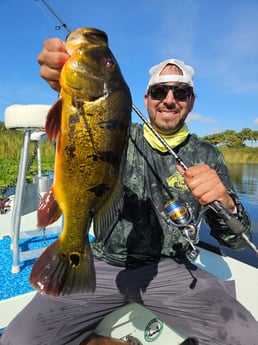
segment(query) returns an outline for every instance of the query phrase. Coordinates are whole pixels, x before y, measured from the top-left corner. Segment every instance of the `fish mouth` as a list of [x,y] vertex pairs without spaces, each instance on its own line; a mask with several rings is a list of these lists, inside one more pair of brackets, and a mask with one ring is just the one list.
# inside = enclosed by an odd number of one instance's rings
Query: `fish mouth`
[[76,99],[77,98],[83,99],[86,102],[90,102],[99,101],[107,96],[107,94],[104,90],[97,93],[92,90],[91,89],[87,90],[87,94],[82,88],[76,87],[71,87],[70,85],[71,92],[73,95],[77,95]]
[[108,42],[108,38],[106,33],[98,29],[92,28],[80,28],[75,31],[70,33],[67,37],[67,41],[66,43],[68,52],[71,56],[71,53],[74,49],[82,44],[94,45],[97,43],[102,45],[107,46]]

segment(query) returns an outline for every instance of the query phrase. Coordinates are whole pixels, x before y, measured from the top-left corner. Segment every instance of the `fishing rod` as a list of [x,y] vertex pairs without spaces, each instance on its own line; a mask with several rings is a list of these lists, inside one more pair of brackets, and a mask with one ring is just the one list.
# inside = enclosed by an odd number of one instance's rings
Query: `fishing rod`
[[[206,205],[211,209],[217,213],[225,222],[232,232],[236,235],[241,235],[246,242],[249,247],[258,255],[258,250],[253,242],[252,243],[245,233],[245,228],[241,222],[231,213],[224,207],[223,207],[219,201],[214,201]],[[167,150],[175,159],[178,164],[185,170],[188,168],[183,161],[169,145],[165,139],[156,131],[150,123],[136,106],[132,104],[132,107],[135,112],[147,126],[152,132],[155,136],[163,145]]]
[[[245,228],[242,223],[231,214],[227,209],[223,207],[219,201],[214,201],[206,205],[214,211],[224,220],[227,225],[235,235],[241,235],[246,242],[249,247],[258,255],[258,250],[254,243],[253,244],[245,233]],[[136,106],[133,103],[132,108],[135,112],[148,127],[168,151],[175,159],[178,164],[185,170],[188,168],[183,161],[168,144],[152,126],[150,123]],[[45,0],[41,0],[47,8],[55,17],[60,23],[62,27],[66,29],[68,33],[71,33],[71,30],[64,22],[56,13]],[[39,0],[34,0],[37,1]]]
[[[61,25],[62,26],[55,26],[56,30],[58,30],[61,28],[59,27],[64,27],[68,33],[71,33],[71,29],[67,26],[67,24],[62,21],[62,20],[57,14],[50,6],[45,0],[41,0],[43,3],[47,8],[54,16],[57,19]],[[36,2],[39,0],[35,0]]]

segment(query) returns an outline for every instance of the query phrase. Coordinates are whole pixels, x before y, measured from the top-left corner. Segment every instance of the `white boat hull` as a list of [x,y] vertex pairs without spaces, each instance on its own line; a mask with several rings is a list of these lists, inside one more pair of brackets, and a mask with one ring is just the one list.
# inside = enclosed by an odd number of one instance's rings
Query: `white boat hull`
[[[144,345],[151,342],[157,345],[162,345],[168,343],[179,344],[184,340],[184,337],[171,329],[160,320],[151,312],[145,308],[135,303],[132,303],[118,309],[105,318],[99,325],[96,330],[98,334],[109,336],[116,338],[123,339],[130,335],[137,339]],[[235,280],[236,286],[237,298],[252,314],[258,321],[258,301],[257,297],[258,285],[258,273],[256,268],[229,257],[222,256],[202,248],[200,248],[200,255],[195,263],[200,267],[219,277],[222,280]],[[15,317],[34,296],[36,292],[32,292],[23,295],[0,301],[0,328],[6,327],[11,320]],[[154,327],[156,331],[152,331]]]

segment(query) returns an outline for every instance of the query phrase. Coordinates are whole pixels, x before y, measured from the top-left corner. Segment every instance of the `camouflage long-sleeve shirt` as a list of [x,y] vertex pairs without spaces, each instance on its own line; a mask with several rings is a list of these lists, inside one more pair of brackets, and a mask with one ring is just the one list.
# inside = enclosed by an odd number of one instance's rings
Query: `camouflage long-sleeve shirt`
[[[161,215],[165,204],[172,199],[177,199],[181,203],[188,203],[193,211],[193,215],[196,219],[201,209],[201,207],[187,187],[182,176],[177,172],[175,158],[170,153],[163,153],[152,148],[145,139],[143,135],[143,125],[132,123],[123,180],[125,190],[123,206],[110,228],[98,230],[96,237],[92,245],[94,256],[111,264],[121,266],[134,267],[159,261],[163,257],[173,257],[186,252],[190,244],[177,228],[172,229]],[[182,158],[187,166],[192,166],[204,163],[216,170],[229,193],[235,201],[238,210],[237,217],[244,224],[248,237],[251,232],[250,219],[238,199],[231,183],[229,173],[222,155],[216,148],[208,143],[201,141],[194,135],[189,135],[185,141],[173,150]],[[234,235],[227,225],[210,209],[205,214],[205,219],[211,230],[211,234],[222,244],[237,249],[245,248],[246,244],[242,237]]]

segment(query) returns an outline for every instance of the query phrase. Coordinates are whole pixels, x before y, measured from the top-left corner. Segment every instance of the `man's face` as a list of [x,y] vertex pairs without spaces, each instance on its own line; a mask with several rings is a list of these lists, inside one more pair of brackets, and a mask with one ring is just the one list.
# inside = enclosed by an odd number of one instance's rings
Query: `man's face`
[[[170,89],[164,98],[160,100],[154,99],[149,95],[147,94],[144,96],[145,106],[149,114],[151,125],[161,134],[168,135],[175,134],[184,124],[186,118],[189,113],[192,110],[194,103],[195,98],[193,94],[182,101],[177,100],[174,96],[174,92]],[[172,74],[181,74],[181,71],[174,65],[168,65],[162,70],[161,75]],[[162,83],[162,85],[176,85],[184,87],[185,84],[172,82]]]

